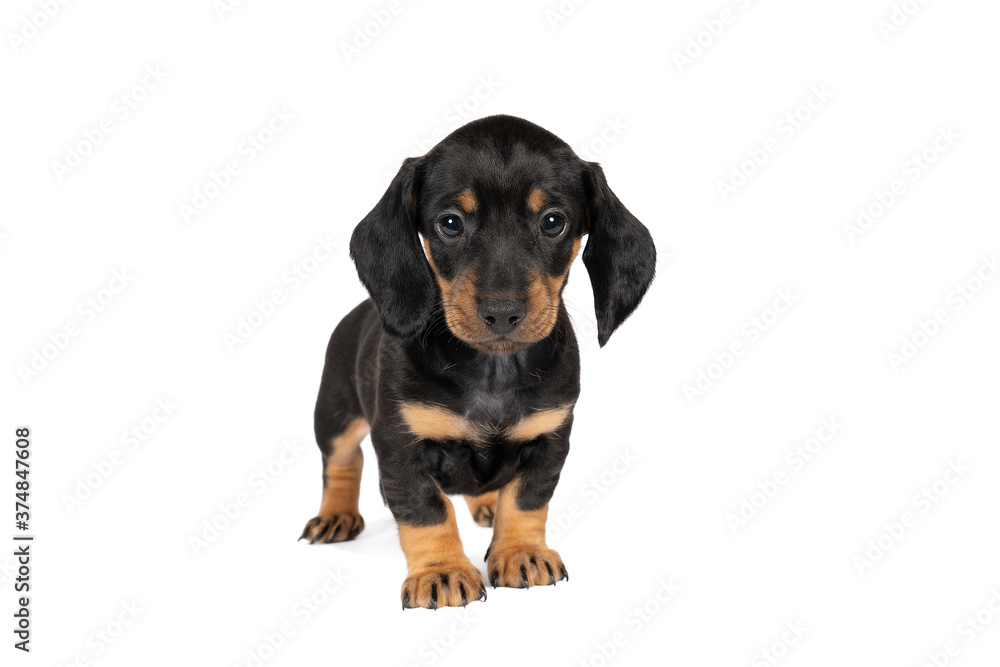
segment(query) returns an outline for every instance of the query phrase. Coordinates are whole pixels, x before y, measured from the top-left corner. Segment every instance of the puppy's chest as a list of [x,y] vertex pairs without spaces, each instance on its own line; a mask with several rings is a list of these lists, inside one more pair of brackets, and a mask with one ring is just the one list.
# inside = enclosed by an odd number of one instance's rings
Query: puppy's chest
[[410,433],[424,440],[437,441],[463,441],[481,445],[500,442],[527,442],[554,431],[565,423],[572,409],[572,404],[544,408],[516,410],[501,397],[477,396],[467,401],[460,411],[439,405],[417,401],[403,403],[400,410],[404,422]]
[[436,381],[437,387],[446,389],[427,399],[412,389],[400,407],[403,422],[411,434],[427,441],[444,442],[463,442],[479,446],[491,444],[529,442],[559,429],[568,419],[572,411],[575,395],[569,393],[561,401],[558,382],[541,383],[541,377],[551,377],[553,367],[513,355],[479,360],[475,363],[455,368],[455,375]]

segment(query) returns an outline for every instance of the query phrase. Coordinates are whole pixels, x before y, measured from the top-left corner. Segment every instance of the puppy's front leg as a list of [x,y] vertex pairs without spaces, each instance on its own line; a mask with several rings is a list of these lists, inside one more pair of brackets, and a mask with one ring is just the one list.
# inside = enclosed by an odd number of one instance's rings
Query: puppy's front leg
[[430,478],[405,473],[406,468],[389,465],[390,472],[382,472],[382,488],[386,500],[397,521],[401,545],[407,561],[408,573],[401,588],[402,608],[424,607],[434,609],[445,606],[465,606],[468,602],[486,598],[486,592],[480,571],[471,562],[464,552],[458,530],[453,505]]
[[568,573],[559,554],[546,546],[545,529],[549,502],[557,482],[568,448],[569,424],[565,424],[560,430],[542,438],[523,468],[514,479],[500,489],[493,526],[493,538],[486,555],[488,579],[494,588],[498,586],[525,588],[538,585],[555,585],[557,580],[568,579]]
[[401,600],[404,608],[413,607],[465,606],[469,601],[485,599],[486,593],[481,574],[464,553],[459,536],[453,507],[448,498],[441,495],[447,511],[446,519],[440,524],[429,526],[410,526],[402,523],[398,524],[401,544],[407,560],[408,574],[401,588]]

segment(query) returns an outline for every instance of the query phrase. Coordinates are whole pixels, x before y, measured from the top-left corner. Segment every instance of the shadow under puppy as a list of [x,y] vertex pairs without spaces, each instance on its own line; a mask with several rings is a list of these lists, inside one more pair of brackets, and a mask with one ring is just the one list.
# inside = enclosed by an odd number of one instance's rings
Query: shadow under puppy
[[315,412],[315,432],[323,458],[323,499],[318,515],[307,523],[302,538],[318,544],[354,539],[364,527],[358,504],[363,458],[359,444],[370,431],[377,459],[381,494],[396,520],[409,571],[401,589],[402,607],[457,606],[487,596],[481,575],[463,551],[449,494],[463,494],[477,524],[494,528],[486,559],[488,578],[493,586],[527,587],[569,578],[561,557],[545,543],[546,511],[568,451],[574,405],[579,393],[579,352],[561,294],[584,235],[590,235],[582,257],[592,281],[601,347],[640,303],[654,275],[655,249],[649,232],[613,194],[599,165],[581,160],[563,140],[528,121],[508,116],[493,116],[469,123],[453,132],[423,157],[407,159],[374,209],[356,226],[349,246],[360,277],[371,296],[340,321],[330,339]]

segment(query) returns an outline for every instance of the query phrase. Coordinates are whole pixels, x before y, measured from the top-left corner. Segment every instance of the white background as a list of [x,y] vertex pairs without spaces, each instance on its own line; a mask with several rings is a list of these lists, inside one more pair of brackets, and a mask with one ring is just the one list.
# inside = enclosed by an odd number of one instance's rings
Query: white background
[[[2,548],[4,664],[254,665],[355,664],[767,665],[766,649],[781,665],[925,665],[994,665],[1000,652],[997,389],[1000,288],[984,262],[1000,253],[996,199],[1000,6],[984,1],[905,3],[908,15],[887,0],[647,3],[599,0],[557,3],[406,0],[366,44],[357,36],[389,3],[248,2],[222,13],[213,2],[70,2],[47,19],[34,1],[3,4],[0,254],[3,435],[10,470],[16,425],[32,427],[32,654],[12,649],[13,546]],[[464,610],[400,611],[398,591],[406,570],[392,518],[380,502],[370,444],[361,502],[368,528],[351,544],[310,547],[295,540],[318,506],[322,473],[310,422],[328,335],[364,294],[345,249],[352,228],[377,201],[403,156],[418,155],[461,121],[498,112],[528,117],[603,164],[613,189],[654,234],[661,262],[646,301],[603,350],[596,346],[588,278],[579,262],[566,293],[583,347],[583,393],[576,411],[573,448],[550,508],[550,542],[566,560],[572,579],[553,588],[496,591]],[[284,299],[234,350],[225,340],[276,289]],[[457,498],[464,545],[480,565],[490,532],[474,525]],[[276,109],[295,115],[250,161],[244,141],[266,128]],[[250,503],[196,553],[190,539],[199,538],[242,493]],[[803,465],[794,462],[826,418],[842,425]],[[13,532],[13,476],[4,474],[4,540]],[[861,206],[879,213],[861,234],[847,232]],[[215,190],[211,175],[234,159],[241,171]],[[180,211],[207,188],[212,200],[188,220]],[[162,423],[152,421],[158,399],[178,405]],[[293,633],[273,652],[264,641],[285,625]],[[769,313],[781,289],[792,295],[792,307]],[[315,269],[301,285],[285,278],[303,265]],[[312,263],[319,238],[338,249]],[[70,151],[88,153],[62,174]],[[89,146],[104,118],[111,131]],[[305,615],[301,597],[323,601]],[[136,447],[124,433],[148,430]],[[258,469],[281,470],[262,485]],[[662,581],[680,588],[669,602]],[[719,183],[741,184],[723,198]]]

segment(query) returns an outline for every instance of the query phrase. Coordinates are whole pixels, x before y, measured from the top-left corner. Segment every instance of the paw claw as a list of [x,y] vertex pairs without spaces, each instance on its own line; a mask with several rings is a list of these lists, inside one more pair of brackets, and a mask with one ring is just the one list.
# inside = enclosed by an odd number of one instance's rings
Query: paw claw
[[364,520],[360,514],[341,514],[339,515],[319,515],[308,521],[299,540],[308,539],[310,544],[338,542],[353,540],[364,528]]
[[492,544],[487,561],[491,582],[495,586],[522,588],[544,585],[555,585],[556,580],[555,572],[560,572],[567,580],[566,570],[558,553],[542,544],[536,545],[514,544],[508,546],[501,543]]
[[[465,607],[469,602],[469,591],[485,591],[482,575],[468,560],[464,562],[455,561],[411,568],[409,576],[403,583],[401,594],[405,608],[419,607],[436,610],[441,607]],[[485,598],[482,594],[473,601]]]

